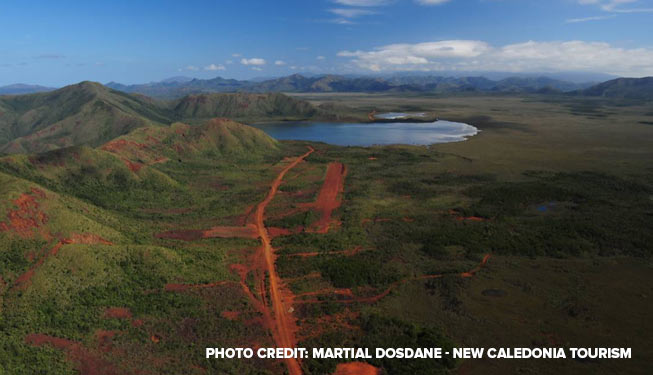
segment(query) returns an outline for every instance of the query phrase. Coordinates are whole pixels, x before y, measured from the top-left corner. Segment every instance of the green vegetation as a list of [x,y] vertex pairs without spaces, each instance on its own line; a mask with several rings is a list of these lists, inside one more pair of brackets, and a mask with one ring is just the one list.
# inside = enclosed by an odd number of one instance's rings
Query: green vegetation
[[169,117],[167,111],[145,99],[108,89],[98,83],[83,82],[56,91],[20,96],[0,97],[0,110],[3,114],[0,118],[0,150],[7,153],[36,152],[83,144],[97,146],[113,138],[126,133],[135,128],[151,124],[167,125]]
[[[294,296],[292,317],[297,320],[300,347],[434,347],[623,346],[625,341],[639,355],[621,366],[634,373],[648,364],[648,315],[653,247],[649,224],[653,212],[652,127],[639,123],[650,120],[651,106],[637,102],[543,96],[513,97],[396,97],[380,95],[310,95],[308,103],[281,96],[212,96],[205,106],[185,106],[183,112],[190,116],[274,116],[278,107],[282,116],[318,108],[350,108],[358,116],[373,110],[417,110],[471,123],[483,131],[465,142],[424,147],[399,146],[362,148],[311,144],[316,151],[288,173],[265,213],[265,226],[295,231],[273,237],[277,271]],[[204,360],[204,346],[275,346],[244,286],[257,296],[262,288],[252,272],[259,240],[250,238],[200,238],[202,231],[219,226],[240,227],[252,222],[252,210],[267,194],[271,183],[290,158],[305,153],[307,142],[277,142],[255,129],[225,119],[190,124],[144,125],[96,146],[77,146],[33,154],[12,154],[0,158],[0,359],[3,372],[69,374],[79,371],[81,358],[92,357],[118,367],[117,373],[130,373],[147,366],[154,374],[205,373],[278,374],[286,369],[281,361]],[[446,360],[370,360],[388,374],[446,374],[471,366],[471,371],[511,373],[615,373],[614,362],[543,361],[461,362]],[[341,205],[333,211],[329,233],[311,232],[323,213],[314,207],[330,161],[347,165]],[[25,340],[32,333],[75,341],[85,355],[49,345],[35,346]],[[307,360],[301,363],[306,374],[330,374],[341,361]],[[199,235],[187,241],[157,236],[170,231]],[[252,112],[218,112],[250,102]],[[27,283],[17,282],[31,267],[36,270]],[[110,308],[125,309],[112,317]],[[493,256],[481,267],[486,254]]]

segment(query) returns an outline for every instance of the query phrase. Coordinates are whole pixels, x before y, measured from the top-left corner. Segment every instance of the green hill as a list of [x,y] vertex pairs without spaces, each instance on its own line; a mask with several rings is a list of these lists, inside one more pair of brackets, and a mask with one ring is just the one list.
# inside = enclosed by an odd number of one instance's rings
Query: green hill
[[177,122],[169,127],[146,127],[138,129],[126,135],[113,140],[102,146],[101,149],[112,153],[130,161],[132,170],[139,170],[144,165],[150,165],[162,163],[168,160],[176,160],[206,158],[220,158],[225,156],[247,158],[269,154],[278,150],[278,143],[262,131],[224,118],[217,118],[208,121],[198,126],[192,126]]
[[[36,153],[79,145],[98,146],[140,127],[168,125],[178,120],[195,125],[216,117],[227,118],[243,121],[275,120],[302,120],[327,113],[306,102],[277,93],[267,94],[211,94],[191,95],[172,102],[158,101],[139,94],[128,94],[108,88],[97,83],[84,82],[51,92],[17,96],[0,97],[0,154]],[[229,124],[225,127],[235,131],[235,125]]]
[[172,110],[178,119],[204,119],[218,117],[225,117],[233,119],[248,120],[279,118],[288,119],[306,119],[316,115],[318,111],[308,102],[295,99],[279,93],[261,94],[231,93],[233,94],[211,94],[191,95],[178,100],[172,103]]
[[39,152],[81,144],[96,146],[136,128],[151,124],[169,124],[169,117],[166,109],[144,99],[107,88],[97,83],[83,82],[76,85],[68,86],[52,92],[18,96],[0,97],[0,153]]
[[653,77],[646,77],[642,78],[621,78],[608,81],[591,87],[587,89],[575,92],[575,94],[579,94],[585,96],[597,96],[611,98],[636,99],[653,100]]

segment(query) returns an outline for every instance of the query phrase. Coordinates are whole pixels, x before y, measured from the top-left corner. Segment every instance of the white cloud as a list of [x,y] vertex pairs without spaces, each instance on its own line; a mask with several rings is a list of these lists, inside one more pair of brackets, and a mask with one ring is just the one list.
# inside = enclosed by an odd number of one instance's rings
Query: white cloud
[[224,65],[218,64],[219,65],[214,64],[210,64],[210,65],[204,67],[204,70],[209,71],[221,71],[226,70],[226,67]]
[[440,5],[450,1],[451,0],[415,0],[416,2],[417,3],[423,5]]
[[605,16],[597,16],[578,18],[574,18],[568,19],[567,18],[566,23],[579,23],[583,22],[594,21],[610,19],[616,17],[615,15],[607,15]]
[[386,5],[390,3],[392,1],[388,0],[334,0],[334,2],[343,5],[349,6],[368,7],[372,7]]
[[431,71],[484,71],[529,72],[583,71],[606,73],[627,76],[640,76],[653,75],[653,49],[647,48],[626,49],[614,47],[607,43],[578,41],[526,42],[496,47],[482,41],[466,40],[452,40],[415,44],[396,44],[379,47],[369,51],[340,51],[337,56],[352,58],[351,62],[361,69],[376,71],[408,71],[412,70]]
[[286,62],[285,62],[281,60],[276,60],[275,63],[275,65],[279,66],[283,66],[286,65]]
[[232,57],[240,57],[243,56],[239,53],[234,53],[233,52]]
[[246,59],[248,58],[244,58],[239,62],[244,65],[256,65],[260,66],[261,65],[265,65],[266,63],[265,59],[259,58],[254,58]]
[[[604,11],[608,12],[619,13],[644,13],[653,12],[653,8],[644,8],[639,6],[640,0],[578,0],[579,4],[584,5],[593,5],[597,6]],[[629,7],[628,4],[633,4]]]
[[366,15],[370,15],[376,13],[374,12],[366,9],[346,8],[333,8],[328,11],[339,16],[347,18],[354,18]]
[[316,59],[319,60],[323,60],[326,58],[323,56],[317,56]]
[[194,71],[198,71],[199,69],[198,67],[191,65],[189,65],[179,70]]
[[234,63],[233,60],[226,60],[226,62],[224,63],[229,64],[233,64]]

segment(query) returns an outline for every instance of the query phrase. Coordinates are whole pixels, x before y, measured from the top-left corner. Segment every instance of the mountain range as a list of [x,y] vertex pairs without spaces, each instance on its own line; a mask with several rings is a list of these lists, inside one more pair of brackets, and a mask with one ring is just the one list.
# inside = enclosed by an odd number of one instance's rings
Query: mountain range
[[[397,75],[380,77],[332,75],[308,75],[295,74],[279,78],[248,80],[240,80],[218,77],[210,79],[198,79],[181,76],[173,77],[157,82],[128,85],[113,82],[107,83],[107,87],[127,93],[140,94],[159,99],[178,99],[189,95],[211,93],[234,93],[238,92],[257,93],[279,92],[296,93],[363,92],[368,93],[395,93],[406,92],[436,94],[451,94],[468,92],[517,94],[524,93],[556,94],[569,93],[576,95],[637,98],[644,99],[652,95],[646,87],[651,85],[650,78],[617,78],[597,84],[592,82],[581,83],[542,76],[530,76],[508,77],[495,80],[480,76],[459,77],[451,76],[419,75]],[[54,88],[35,85],[16,84],[8,86],[0,87],[0,95],[15,95],[50,91]]]
[[179,121],[188,121],[194,124],[218,117],[249,121],[283,119],[301,120],[319,116],[329,117],[327,111],[302,100],[295,99],[279,93],[267,94],[231,93],[190,95],[180,99],[166,102],[154,100],[139,94],[130,94],[114,90],[95,82],[83,82],[53,91],[42,93],[0,97],[0,153],[41,152],[78,145],[98,146],[138,128],[149,126],[164,126]]
[[287,92],[300,93],[357,92],[412,92],[435,93],[480,92],[501,93],[532,93],[544,90],[559,92],[573,91],[590,87],[591,83],[576,83],[544,77],[512,77],[495,81],[482,77],[405,76],[379,77],[355,77],[336,75],[306,76],[295,74],[293,75],[260,81],[243,81],[218,77],[211,79],[191,79],[184,77],[177,77],[159,82],[131,85],[125,85],[113,82],[107,84],[108,87],[125,92],[138,93],[153,97],[169,99],[181,97],[189,94],[213,92]]

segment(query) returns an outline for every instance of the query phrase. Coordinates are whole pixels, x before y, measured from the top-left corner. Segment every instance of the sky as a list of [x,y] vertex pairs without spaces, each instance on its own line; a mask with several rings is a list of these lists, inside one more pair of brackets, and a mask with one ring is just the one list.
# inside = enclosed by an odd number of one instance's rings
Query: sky
[[5,0],[0,3],[0,86],[19,82],[57,87],[85,80],[131,84],[156,81],[175,76],[203,78],[221,77],[243,79],[280,76],[301,72],[321,74],[392,74],[402,72],[444,73],[505,72],[515,73],[592,72],[631,77],[653,76],[653,0],[274,0],[169,0],[57,1]]

